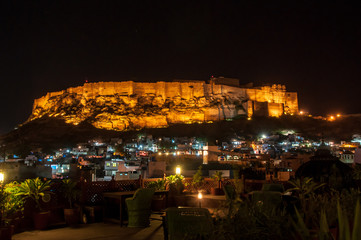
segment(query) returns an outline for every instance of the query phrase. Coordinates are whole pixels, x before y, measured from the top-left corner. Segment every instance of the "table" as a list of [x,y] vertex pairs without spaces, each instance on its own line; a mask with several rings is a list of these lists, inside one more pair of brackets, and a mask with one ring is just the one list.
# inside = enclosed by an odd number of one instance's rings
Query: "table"
[[[120,226],[123,226],[123,212],[125,205],[125,199],[129,197],[132,197],[136,191],[125,191],[121,192],[107,192],[103,193],[104,203],[104,218],[106,217],[107,209],[108,202],[107,199],[118,199],[120,203],[119,202],[120,205],[119,206]],[[167,190],[158,190],[153,194],[158,195],[165,195],[166,197],[166,206],[167,208],[168,199],[168,195],[169,191]]]

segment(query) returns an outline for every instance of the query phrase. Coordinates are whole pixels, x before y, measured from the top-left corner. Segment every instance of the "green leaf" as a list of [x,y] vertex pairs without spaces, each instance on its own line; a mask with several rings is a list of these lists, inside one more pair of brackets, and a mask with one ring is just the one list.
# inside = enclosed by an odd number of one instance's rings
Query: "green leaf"
[[298,211],[296,207],[295,210],[297,219],[297,223],[293,222],[293,224],[296,230],[299,234],[300,236],[303,240],[307,240],[311,239],[310,231],[309,230],[304,222],[302,217]]
[[360,202],[358,198],[355,210],[355,214],[354,219],[352,235],[352,240],[360,240],[361,238],[361,230],[360,226],[361,222],[361,215]]
[[320,240],[327,240],[331,239],[331,235],[330,233],[328,224],[326,214],[324,208],[321,212],[320,221],[319,239]]

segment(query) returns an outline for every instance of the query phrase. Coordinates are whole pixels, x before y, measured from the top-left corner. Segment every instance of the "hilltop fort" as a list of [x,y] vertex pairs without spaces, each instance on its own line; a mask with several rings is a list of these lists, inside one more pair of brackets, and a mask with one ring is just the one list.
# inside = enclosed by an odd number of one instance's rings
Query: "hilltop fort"
[[284,85],[275,84],[271,86],[265,86],[255,87],[251,84],[241,86],[238,79],[218,77],[220,78],[212,78],[208,81],[178,80],[171,82],[135,82],[131,81],[86,83],[82,86],[70,88],[62,91],[48,93],[44,96],[34,101],[32,113],[28,120],[29,121],[46,116],[63,118],[67,123],[76,125],[84,121],[88,121],[97,128],[122,131],[146,128],[166,127],[176,123],[190,123],[211,122],[234,118],[240,116],[271,116],[276,117],[286,114],[298,114],[298,101],[296,92],[287,92]]

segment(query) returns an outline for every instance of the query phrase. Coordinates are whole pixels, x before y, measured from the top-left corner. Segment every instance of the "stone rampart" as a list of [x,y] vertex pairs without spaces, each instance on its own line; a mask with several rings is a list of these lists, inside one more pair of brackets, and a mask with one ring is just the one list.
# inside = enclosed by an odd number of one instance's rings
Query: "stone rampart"
[[33,111],[29,121],[44,116],[61,117],[70,123],[77,124],[85,120],[93,119],[93,125],[100,128],[123,130],[147,127],[164,127],[174,123],[187,123],[216,121],[233,118],[240,115],[266,115],[278,117],[285,113],[298,113],[297,93],[288,93],[284,85],[275,85],[256,88],[244,88],[232,86],[215,84],[208,84],[202,81],[160,82],[146,83],[126,81],[124,82],[108,82],[86,83],[82,86],[69,88],[62,91],[52,92],[34,101]]

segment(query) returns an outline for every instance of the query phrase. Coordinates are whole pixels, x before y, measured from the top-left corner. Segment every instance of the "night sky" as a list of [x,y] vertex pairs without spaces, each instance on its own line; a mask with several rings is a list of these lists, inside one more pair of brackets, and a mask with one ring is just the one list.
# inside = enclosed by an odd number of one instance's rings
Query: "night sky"
[[56,91],[83,84],[87,78],[89,82],[130,80],[141,81],[168,81],[175,79],[208,80],[212,75],[239,78],[241,83],[284,83],[289,91],[298,91],[300,108],[306,110],[315,115],[339,112],[344,113],[361,113],[360,94],[361,86],[361,1],[340,1],[336,4],[329,1],[244,1],[134,1],[69,1],[61,0],[33,1],[5,0],[0,2],[0,77],[1,81],[0,104],[0,133],[4,133],[26,120],[30,114],[34,99],[42,96],[51,91]]

